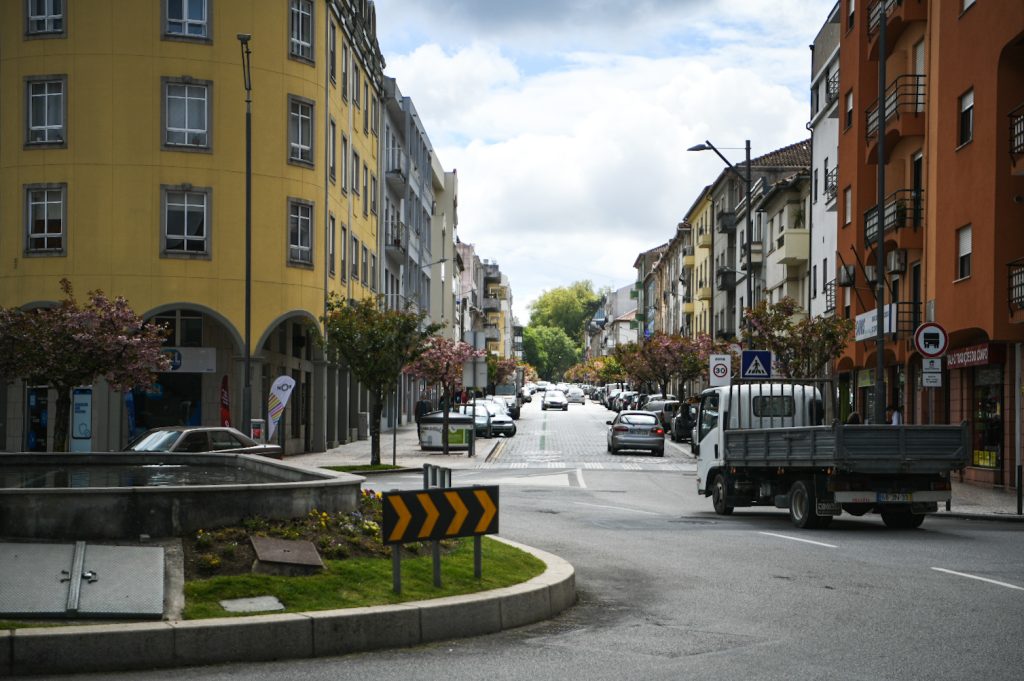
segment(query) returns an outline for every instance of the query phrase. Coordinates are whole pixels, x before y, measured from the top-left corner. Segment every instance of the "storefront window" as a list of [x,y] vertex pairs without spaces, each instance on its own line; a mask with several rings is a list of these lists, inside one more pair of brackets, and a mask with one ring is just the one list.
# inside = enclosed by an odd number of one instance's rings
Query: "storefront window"
[[990,365],[975,368],[973,412],[973,453],[972,462],[975,467],[1002,468],[1003,417],[1003,400],[1002,365]]

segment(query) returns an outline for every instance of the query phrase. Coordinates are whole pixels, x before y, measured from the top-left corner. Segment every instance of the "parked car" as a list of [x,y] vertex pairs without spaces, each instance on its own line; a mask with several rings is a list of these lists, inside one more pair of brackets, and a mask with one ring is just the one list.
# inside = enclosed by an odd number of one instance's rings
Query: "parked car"
[[670,435],[672,440],[676,442],[686,441],[688,442],[692,441],[692,430],[696,426],[697,410],[698,404],[684,404],[678,409],[671,422]]
[[622,411],[612,420],[606,422],[609,427],[607,434],[607,447],[609,452],[615,454],[622,450],[649,450],[655,455],[664,456],[664,437],[665,431],[654,413],[645,411]]
[[282,459],[283,453],[280,446],[256,442],[239,431],[230,427],[209,427],[169,426],[149,430],[130,442],[124,451],[146,452],[199,453],[210,452],[255,454],[272,458]]
[[490,411],[479,401],[475,406],[472,402],[457,406],[456,412],[474,416],[474,429],[476,437],[492,437],[491,418]]
[[481,403],[488,411],[491,418],[491,431],[492,435],[503,435],[507,437],[511,437],[515,435],[517,430],[514,420],[502,397],[497,397],[492,399],[477,400],[478,407]]
[[637,394],[636,391],[627,391],[623,390],[613,399],[612,406],[614,411],[619,412],[628,409],[629,402],[633,396]]
[[542,410],[555,409],[568,410],[568,402],[564,393],[553,389],[549,389],[544,394],[541,406]]
[[586,404],[586,397],[583,390],[579,388],[570,388],[566,394],[567,402],[572,403]]
[[678,400],[653,399],[646,402],[642,408],[642,410],[654,413],[658,416],[660,424],[668,433],[671,428],[672,421],[679,406]]

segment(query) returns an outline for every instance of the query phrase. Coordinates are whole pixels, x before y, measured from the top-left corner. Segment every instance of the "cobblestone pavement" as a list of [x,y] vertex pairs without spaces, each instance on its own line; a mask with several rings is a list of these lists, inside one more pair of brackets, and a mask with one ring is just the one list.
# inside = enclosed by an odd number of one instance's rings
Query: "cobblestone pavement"
[[635,453],[610,454],[607,450],[607,423],[615,414],[598,403],[588,401],[585,405],[571,404],[568,411],[541,411],[539,398],[523,406],[521,417],[517,423],[518,432],[515,437],[503,442],[487,460],[478,464],[479,468],[533,469],[542,468],[556,469],[575,468],[586,470],[632,470],[688,472],[696,471],[695,460],[689,455],[689,445],[679,445],[666,438],[665,457],[659,457]]

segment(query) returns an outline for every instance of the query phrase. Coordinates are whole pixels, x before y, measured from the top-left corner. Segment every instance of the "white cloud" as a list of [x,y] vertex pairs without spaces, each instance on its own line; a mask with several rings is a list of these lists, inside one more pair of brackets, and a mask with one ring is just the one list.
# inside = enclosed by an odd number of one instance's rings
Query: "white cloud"
[[[659,25],[650,11],[657,3],[604,3],[607,22],[593,17],[574,36],[572,53],[534,52],[502,42],[502,28],[468,12],[475,3],[451,4],[436,35],[455,36],[449,44],[419,43],[405,54],[389,54],[382,35],[388,74],[396,77],[403,93],[412,97],[443,166],[459,170],[459,238],[476,244],[479,256],[498,261],[512,284],[515,314],[525,323],[528,303],[544,290],[582,279],[617,287],[634,280],[633,262],[639,253],[667,240],[699,191],[722,171],[722,162],[712,153],[685,153],[688,147],[709,138],[735,162],[742,161],[744,139],[751,139],[755,156],[806,138],[809,44],[831,5],[804,0],[773,3],[730,3],[729,21],[716,21],[705,3],[661,3],[666,20]],[[678,43],[678,49],[623,54],[618,43],[590,39],[624,29],[616,20],[647,28],[652,43],[660,42],[688,15],[702,42]],[[814,6],[819,15],[800,24],[793,11]],[[516,25],[518,31],[535,19],[526,13]],[[387,0],[388,7],[402,6],[402,0]],[[568,3],[573,12],[587,3]],[[467,41],[465,30],[480,29]],[[390,16],[380,12],[379,28]]]

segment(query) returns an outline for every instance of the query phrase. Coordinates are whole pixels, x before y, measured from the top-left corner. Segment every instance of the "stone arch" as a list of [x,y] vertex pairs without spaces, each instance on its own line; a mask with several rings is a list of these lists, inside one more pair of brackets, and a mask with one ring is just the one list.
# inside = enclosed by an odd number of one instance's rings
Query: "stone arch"
[[209,316],[220,324],[228,333],[233,343],[235,352],[240,355],[244,353],[244,338],[235,327],[233,323],[220,313],[204,305],[182,301],[158,306],[141,315],[144,320],[149,320],[158,315],[179,310],[186,310],[201,313],[205,316]]

